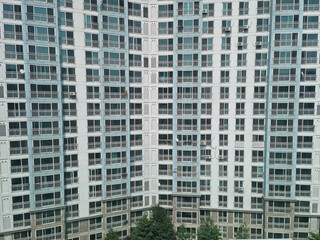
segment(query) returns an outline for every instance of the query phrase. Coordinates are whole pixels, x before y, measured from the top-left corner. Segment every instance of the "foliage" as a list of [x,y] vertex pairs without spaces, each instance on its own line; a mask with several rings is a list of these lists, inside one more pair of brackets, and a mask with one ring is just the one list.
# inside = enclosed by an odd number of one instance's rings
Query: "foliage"
[[105,240],[119,240],[119,237],[117,233],[111,228],[110,230],[109,228],[108,234],[107,232]]
[[157,205],[151,208],[151,214],[150,220],[146,214],[141,218],[140,218],[136,225],[136,228],[132,229],[131,235],[126,239],[129,240],[176,240],[176,235],[171,220],[168,215],[165,209]]
[[134,240],[151,240],[153,239],[153,235],[151,231],[150,232],[152,222],[148,219],[147,214],[144,214],[142,218],[139,219],[136,225],[136,228],[132,229],[132,232],[130,238],[127,239]]
[[320,240],[320,232],[319,234],[310,232],[309,234],[310,236],[309,235],[308,240]]
[[221,238],[221,234],[219,229],[212,219],[208,216],[208,217],[201,221],[200,227],[198,229],[198,240],[220,240]]
[[235,233],[235,239],[249,239],[250,237],[250,228],[245,224],[241,224],[239,228]]
[[177,237],[177,240],[191,240],[191,235],[187,230],[184,224],[181,224],[178,228],[176,233]]
[[158,205],[152,207],[151,212],[151,216],[150,220],[152,224],[151,229],[151,231],[153,235],[153,240],[175,240],[176,236],[172,222],[168,215],[166,210]]

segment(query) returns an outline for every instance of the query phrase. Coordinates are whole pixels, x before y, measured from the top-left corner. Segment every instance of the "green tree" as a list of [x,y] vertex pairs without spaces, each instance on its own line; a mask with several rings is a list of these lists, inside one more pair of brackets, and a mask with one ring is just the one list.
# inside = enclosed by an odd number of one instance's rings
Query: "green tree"
[[126,240],[176,240],[176,235],[171,220],[168,215],[165,209],[157,205],[153,207],[152,206],[150,219],[146,214],[141,218],[137,221],[136,228],[132,229],[131,234]]
[[239,228],[235,233],[235,239],[249,239],[250,237],[250,231],[249,227],[245,224],[241,224]]
[[198,240],[220,240],[221,238],[221,234],[219,229],[212,219],[208,216],[208,217],[201,221],[200,227],[198,229]]
[[136,225],[136,228],[132,229],[132,232],[129,238],[127,239],[134,240],[151,240],[153,239],[153,235],[151,231],[151,227],[152,223],[151,222],[148,218],[147,214],[144,214],[138,221]]
[[105,240],[119,240],[119,237],[117,233],[111,228],[110,230],[109,228],[108,234],[107,232]]
[[308,240],[320,240],[320,232],[319,234],[310,232],[309,234],[310,236],[309,235]]
[[177,240],[189,240],[191,239],[191,235],[187,230],[184,224],[181,224],[177,229],[176,236],[177,234]]
[[168,215],[166,210],[158,205],[152,207],[151,212],[151,216],[150,220],[152,224],[151,229],[152,234],[153,236],[153,240],[176,240],[176,236],[172,222]]

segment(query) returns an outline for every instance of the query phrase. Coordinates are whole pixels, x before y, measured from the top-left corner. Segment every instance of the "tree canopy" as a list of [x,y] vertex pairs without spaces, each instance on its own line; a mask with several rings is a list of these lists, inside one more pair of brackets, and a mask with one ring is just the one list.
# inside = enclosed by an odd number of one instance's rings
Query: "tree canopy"
[[177,240],[191,240],[191,233],[188,232],[184,224],[182,224],[177,228],[176,237],[177,235]]
[[320,232],[319,234],[310,232],[309,235],[308,240],[320,240]]
[[238,239],[249,239],[250,237],[250,231],[249,227],[245,224],[241,224],[239,228],[235,233],[235,238]]
[[198,229],[198,234],[197,232],[198,238],[198,240],[219,240],[221,239],[221,235],[220,231],[218,227],[210,217],[208,215],[208,217],[201,221],[200,227]]
[[119,240],[119,237],[117,233],[111,228],[110,230],[109,228],[108,234],[107,232],[105,240]]
[[128,240],[164,240],[162,239],[171,240],[176,240],[176,236],[172,222],[167,213],[165,209],[157,205],[152,207],[149,219],[146,213],[142,218],[140,218],[136,225],[136,228],[132,229],[131,235],[128,238]]

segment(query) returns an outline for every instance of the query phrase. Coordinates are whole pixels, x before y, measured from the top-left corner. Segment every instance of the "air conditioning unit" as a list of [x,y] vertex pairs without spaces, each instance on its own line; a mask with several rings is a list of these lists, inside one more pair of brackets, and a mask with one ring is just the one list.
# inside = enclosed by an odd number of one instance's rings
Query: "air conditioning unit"
[[76,92],[70,92],[69,95],[72,96],[76,96]]
[[243,187],[239,187],[238,190],[239,192],[243,192],[244,190],[244,188]]
[[256,42],[256,46],[261,46],[262,44],[262,42]]
[[207,9],[203,9],[202,13],[203,11],[203,14],[207,14],[208,12],[208,10]]
[[248,29],[250,27],[247,25],[243,25],[243,29]]
[[224,30],[226,32],[230,32],[231,31],[231,27],[225,27]]
[[239,42],[238,41],[237,46],[243,46],[243,42]]
[[206,146],[206,141],[205,140],[201,140],[200,143],[201,146]]

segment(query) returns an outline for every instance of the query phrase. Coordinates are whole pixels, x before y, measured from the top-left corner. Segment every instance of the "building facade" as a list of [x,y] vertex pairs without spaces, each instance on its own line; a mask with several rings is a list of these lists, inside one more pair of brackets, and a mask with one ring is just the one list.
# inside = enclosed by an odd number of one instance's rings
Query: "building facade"
[[120,0],[1,0],[0,5],[1,12],[0,73],[0,236],[0,240],[27,239],[53,239],[88,240],[103,239],[107,229],[114,228],[124,239],[139,218],[157,202],[168,210],[176,227],[184,223],[190,232],[195,233],[201,219],[209,214],[218,225],[224,239],[232,238],[241,223],[248,223],[252,239],[279,238],[306,239],[309,232],[317,232],[320,224],[320,200],[319,196],[320,168],[319,14],[319,0],[254,0],[242,1],[136,0],[131,2]]

